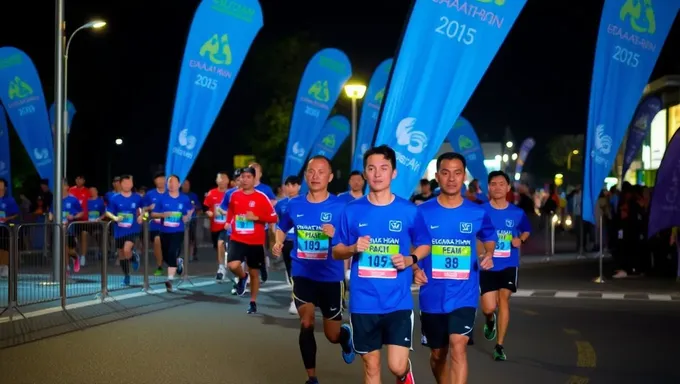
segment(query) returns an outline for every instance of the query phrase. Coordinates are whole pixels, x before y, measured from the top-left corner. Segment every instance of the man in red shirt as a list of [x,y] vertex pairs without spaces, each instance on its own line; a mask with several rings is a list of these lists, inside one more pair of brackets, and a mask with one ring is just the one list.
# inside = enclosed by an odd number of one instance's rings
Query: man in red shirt
[[253,167],[246,167],[241,172],[241,189],[234,191],[230,196],[227,213],[227,219],[231,227],[231,234],[229,243],[228,266],[232,273],[238,277],[238,282],[236,286],[237,294],[242,296],[245,292],[247,276],[241,267],[242,262],[246,262],[249,270],[250,280],[251,299],[247,313],[252,314],[257,312],[256,301],[260,283],[259,273],[265,264],[265,257],[264,246],[266,237],[265,224],[273,224],[277,222],[277,215],[269,198],[263,193],[254,188],[256,172]]
[[[78,175],[75,180],[76,185],[71,187],[68,192],[78,200],[81,205],[83,213],[82,217],[86,219],[88,218],[88,209],[87,205],[90,194],[89,189],[85,187],[85,179],[83,175]],[[81,267],[85,266],[88,246],[88,234],[85,227],[83,225],[81,234],[79,263]]]
[[218,268],[216,276],[217,282],[222,282],[226,274],[226,269],[224,257],[225,249],[225,244],[227,239],[225,225],[227,223],[226,216],[220,212],[219,207],[223,200],[229,183],[229,176],[224,172],[219,172],[216,179],[217,188],[211,189],[206,195],[203,203],[207,215],[211,221],[211,235],[213,246],[217,252]]

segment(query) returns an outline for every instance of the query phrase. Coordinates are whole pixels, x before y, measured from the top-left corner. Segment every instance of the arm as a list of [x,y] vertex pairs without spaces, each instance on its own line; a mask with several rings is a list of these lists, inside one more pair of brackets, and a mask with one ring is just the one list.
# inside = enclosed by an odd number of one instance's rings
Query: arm
[[411,241],[413,245],[411,251],[411,255],[415,256],[418,259],[414,261],[412,256],[405,257],[404,261],[407,267],[412,267],[415,271],[419,268],[417,264],[431,253],[431,249],[432,239],[422,213],[420,209],[417,209],[416,215],[413,226],[410,230]]
[[82,208],[82,206],[78,200],[77,204],[75,204],[75,209],[76,213],[73,218],[75,219],[73,220],[78,220],[83,217],[84,212]]
[[6,212],[6,216],[2,222],[6,222],[14,220],[18,218],[20,210],[16,202],[13,198],[10,198],[8,204]]
[[286,237],[286,233],[284,232],[279,228],[277,228],[276,231],[275,235],[275,239],[276,243],[284,243]]
[[158,203],[160,204],[154,204],[153,208],[151,211],[151,217],[155,219],[161,219],[165,217],[165,213],[160,211],[162,211],[162,204]]
[[347,210],[344,210],[340,218],[340,224],[332,241],[333,248],[332,249],[332,255],[335,260],[348,260],[357,253],[358,253],[356,241],[353,241],[349,227],[349,220],[347,216]]
[[262,196],[263,203],[262,204],[262,210],[258,213],[254,219],[254,221],[258,221],[264,223],[270,224],[274,224],[278,222],[278,217],[273,205],[269,199],[265,196]]

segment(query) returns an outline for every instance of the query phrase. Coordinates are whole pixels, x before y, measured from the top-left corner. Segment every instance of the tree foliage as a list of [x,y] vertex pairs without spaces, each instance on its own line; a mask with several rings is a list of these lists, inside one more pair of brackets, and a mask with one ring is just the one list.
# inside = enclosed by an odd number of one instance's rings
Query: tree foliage
[[247,137],[248,147],[252,148],[252,152],[263,166],[270,177],[276,177],[282,173],[282,159],[285,154],[294,102],[301,77],[308,62],[311,58],[320,48],[319,44],[313,41],[308,35],[300,34],[282,38],[257,51],[256,56],[254,85],[261,96],[257,103],[263,106],[258,109],[253,124],[252,130]]
[[571,168],[570,172],[575,173],[579,173],[582,171],[583,159],[583,154],[585,150],[583,133],[578,135],[561,135],[554,137],[550,142],[549,140],[547,148],[550,162],[564,172],[566,172],[568,163],[569,155],[575,150],[579,151],[578,155],[571,155]]

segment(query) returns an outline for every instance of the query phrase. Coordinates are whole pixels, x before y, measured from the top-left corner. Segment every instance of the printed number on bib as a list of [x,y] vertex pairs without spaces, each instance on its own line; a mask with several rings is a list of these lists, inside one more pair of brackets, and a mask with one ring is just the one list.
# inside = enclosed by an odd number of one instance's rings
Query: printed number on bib
[[329,245],[329,239],[323,232],[316,230],[297,230],[297,252],[296,254],[298,259],[311,260],[326,260],[328,255]]
[[170,227],[173,228],[179,227],[182,219],[182,213],[180,212],[171,212],[170,216],[165,218],[163,221],[163,225],[166,227]]
[[506,258],[510,257],[511,253],[512,241],[512,233],[505,231],[497,231],[498,240],[494,252],[493,257],[498,258]]
[[432,277],[436,279],[465,280],[469,279],[471,264],[471,246],[449,245],[433,245],[431,250],[432,256]]
[[397,276],[397,271],[394,267],[391,260],[391,256],[400,253],[399,245],[395,244],[370,244],[368,250],[364,251],[360,256],[358,266],[358,276],[362,278],[372,278],[395,279]]
[[132,226],[134,219],[134,215],[131,213],[120,213],[119,215],[122,219],[119,221],[118,226],[122,228],[129,228]]
[[226,216],[222,214],[219,213],[218,209],[220,205],[221,204],[215,204],[214,207],[213,211],[214,213],[214,222],[219,224],[223,224],[226,223]]
[[254,225],[255,223],[253,221],[247,220],[245,215],[237,215],[235,218],[235,230],[237,234],[241,234],[252,233],[254,232]]

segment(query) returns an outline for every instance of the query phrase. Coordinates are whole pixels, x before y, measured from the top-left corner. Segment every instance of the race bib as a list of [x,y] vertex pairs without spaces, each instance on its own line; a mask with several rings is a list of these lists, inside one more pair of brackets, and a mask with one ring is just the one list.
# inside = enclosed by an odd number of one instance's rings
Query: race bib
[[493,255],[493,257],[498,258],[506,258],[510,257],[511,253],[512,243],[512,239],[513,237],[511,232],[507,231],[497,231],[498,241],[497,241]]
[[220,204],[215,204],[214,207],[213,211],[214,213],[214,223],[221,224],[222,224],[226,223],[226,215],[220,214],[218,209],[220,206]]
[[246,234],[254,232],[255,224],[254,222],[246,219],[245,215],[237,215],[235,218],[235,230],[237,234]]
[[99,211],[88,211],[88,220],[91,221],[96,221],[101,215]]
[[176,228],[180,226],[182,218],[182,213],[180,212],[171,212],[170,215],[163,220],[163,224],[165,227]]
[[361,253],[358,264],[358,276],[362,278],[371,278],[394,279],[397,277],[397,271],[394,267],[391,260],[391,256],[400,253],[399,244],[370,244],[368,249]]
[[328,256],[329,246],[329,238],[322,231],[316,230],[297,230],[297,256],[299,259],[310,260],[326,260]]
[[122,228],[131,228],[134,221],[134,215],[131,213],[120,213],[119,215],[122,219],[118,222],[118,226]]
[[469,280],[471,265],[471,246],[447,245],[433,245],[431,250],[432,258],[432,278],[437,279],[462,280]]
[[63,211],[62,212],[62,223],[67,225],[68,221],[69,212]]
[[8,216],[6,216],[6,212],[4,211],[0,211],[0,219],[4,219]]

